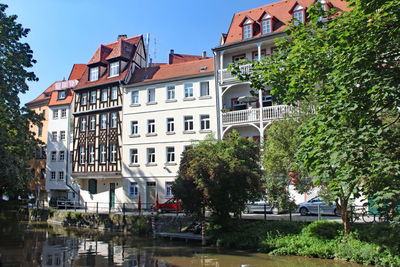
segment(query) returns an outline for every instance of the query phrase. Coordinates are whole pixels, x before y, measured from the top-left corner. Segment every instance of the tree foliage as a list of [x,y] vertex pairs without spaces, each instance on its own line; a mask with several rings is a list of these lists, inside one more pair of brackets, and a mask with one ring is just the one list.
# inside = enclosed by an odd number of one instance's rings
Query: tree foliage
[[27,188],[27,184],[32,175],[31,171],[27,163],[28,156],[32,155],[36,148],[37,142],[29,129],[30,122],[39,124],[41,117],[35,114],[26,108],[20,108],[19,94],[24,93],[28,90],[28,86],[25,81],[36,81],[37,78],[33,72],[26,70],[32,67],[35,62],[32,55],[32,51],[27,43],[21,42],[21,39],[27,36],[29,29],[22,28],[22,25],[16,22],[17,16],[13,15],[9,16],[5,13],[7,6],[0,3],[0,145],[0,164],[1,168],[0,177],[0,195],[7,194],[11,199],[26,192]]
[[227,135],[226,140],[217,140],[210,137],[184,152],[180,165],[178,176],[172,188],[175,196],[182,200],[183,209],[201,216],[202,210],[205,208],[211,211],[215,223],[226,227],[230,221],[230,212],[238,215],[244,210],[246,202],[258,199],[262,194],[262,187],[261,173],[259,163],[259,152],[257,144],[254,141],[243,138],[235,131]]
[[[350,1],[351,11],[338,13],[333,9],[325,13],[318,2],[307,10],[309,22],[288,28],[287,37],[276,41],[279,52],[271,59],[253,63],[254,71],[248,75],[240,75],[242,79],[250,80],[254,87],[261,89],[268,85],[272,87],[272,93],[287,103],[312,99],[317,102],[317,113],[305,124],[300,127],[299,133],[302,139],[296,158],[297,163],[311,172],[317,184],[326,185],[335,199],[345,225],[346,234],[350,231],[348,208],[351,197],[359,197],[360,193],[379,202],[386,200],[399,198],[398,180],[400,175],[399,152],[399,133],[395,130],[398,124],[400,93],[399,89],[400,79],[400,49],[400,2],[395,0]],[[237,67],[234,72],[240,74]],[[321,16],[326,18],[320,21]]]

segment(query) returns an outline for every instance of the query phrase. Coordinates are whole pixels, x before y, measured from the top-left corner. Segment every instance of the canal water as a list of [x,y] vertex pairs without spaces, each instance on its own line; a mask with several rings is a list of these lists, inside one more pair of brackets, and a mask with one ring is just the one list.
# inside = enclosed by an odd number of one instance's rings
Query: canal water
[[303,257],[288,257],[272,256],[261,253],[252,253],[240,251],[224,250],[213,248],[203,248],[200,244],[179,242],[166,240],[157,240],[140,238],[129,235],[75,228],[68,228],[43,224],[32,224],[12,222],[7,224],[3,222],[0,226],[0,267],[7,266],[137,266],[244,266],[281,266],[285,267],[300,266],[360,266],[360,265],[331,260],[310,259]]

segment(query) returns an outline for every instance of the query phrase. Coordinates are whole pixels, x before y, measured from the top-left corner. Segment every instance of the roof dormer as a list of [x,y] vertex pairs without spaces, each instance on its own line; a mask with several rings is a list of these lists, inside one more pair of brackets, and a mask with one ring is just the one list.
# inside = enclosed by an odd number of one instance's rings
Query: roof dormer
[[274,22],[276,19],[276,18],[265,11],[264,11],[258,20],[261,25],[261,33],[263,34],[267,34],[273,32],[274,28]]
[[306,13],[306,8],[305,8],[296,2],[292,8],[290,9],[289,13],[292,14],[294,26],[295,25],[301,24],[305,22]]
[[243,40],[248,39],[253,37],[254,29],[254,27],[255,21],[247,16],[243,19],[242,23],[238,26],[242,27],[242,34]]

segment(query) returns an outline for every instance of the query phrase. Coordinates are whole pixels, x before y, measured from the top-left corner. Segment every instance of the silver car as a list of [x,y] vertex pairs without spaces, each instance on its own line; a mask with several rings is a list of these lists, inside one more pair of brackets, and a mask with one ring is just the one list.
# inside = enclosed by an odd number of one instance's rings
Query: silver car
[[313,198],[308,201],[299,204],[298,208],[298,212],[303,216],[310,214],[318,214],[318,207],[319,205],[320,213],[322,214],[339,216],[339,214],[337,210],[336,209],[336,205],[333,203],[326,204],[321,197],[318,196]]
[[257,201],[245,204],[246,205],[245,209],[245,213],[251,213],[260,212],[264,213],[264,206],[267,213],[272,213],[272,205],[270,205],[267,201],[263,200],[259,200]]

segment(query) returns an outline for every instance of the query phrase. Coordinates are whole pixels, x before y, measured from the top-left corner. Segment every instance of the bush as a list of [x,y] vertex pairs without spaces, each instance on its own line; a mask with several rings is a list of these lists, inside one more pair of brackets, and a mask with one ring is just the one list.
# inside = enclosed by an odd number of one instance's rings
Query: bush
[[302,234],[321,239],[333,239],[338,237],[341,233],[344,230],[343,225],[337,222],[321,221],[315,221],[306,227],[302,230]]

